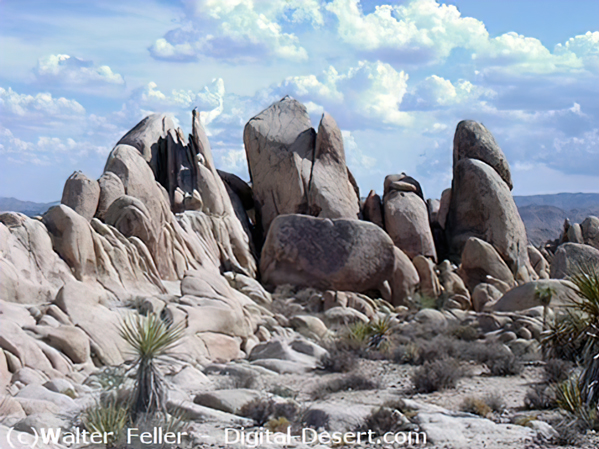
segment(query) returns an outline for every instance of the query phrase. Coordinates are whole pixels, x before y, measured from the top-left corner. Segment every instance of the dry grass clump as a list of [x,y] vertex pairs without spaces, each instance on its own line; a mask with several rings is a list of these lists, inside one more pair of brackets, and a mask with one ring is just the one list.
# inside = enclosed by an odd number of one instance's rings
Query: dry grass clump
[[459,380],[464,377],[467,373],[457,360],[452,358],[444,358],[430,362],[428,361],[413,372],[411,378],[413,384],[416,391],[420,393],[430,393],[435,391],[447,389],[456,387]]
[[473,414],[478,415],[482,417],[487,417],[492,414],[493,410],[491,408],[483,399],[475,397],[469,396],[463,400],[460,409],[465,412]]
[[370,390],[378,388],[378,382],[371,380],[363,376],[355,374],[349,374],[344,376],[319,385],[312,391],[312,400],[320,400],[333,393],[344,391],[349,391]]

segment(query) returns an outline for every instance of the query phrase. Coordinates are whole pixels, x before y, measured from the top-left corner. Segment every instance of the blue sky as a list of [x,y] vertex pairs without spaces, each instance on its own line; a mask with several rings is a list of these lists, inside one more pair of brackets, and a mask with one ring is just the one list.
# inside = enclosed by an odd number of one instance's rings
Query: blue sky
[[92,178],[101,175],[106,157],[120,136],[150,112],[174,113],[185,133],[189,133],[193,107],[200,109],[219,168],[248,177],[242,141],[243,125],[253,116],[288,93],[308,106],[315,128],[323,111],[331,113],[343,131],[348,164],[365,195],[371,188],[381,192],[384,176],[404,171],[420,180],[427,196],[436,197],[451,184],[452,136],[459,120],[472,119],[483,122],[495,136],[511,163],[515,194],[570,192],[599,192],[599,1],[595,0],[446,0],[420,0],[385,2],[369,0],[205,0],[157,1],[0,0],[0,195],[35,201],[59,200],[65,179],[78,168]]

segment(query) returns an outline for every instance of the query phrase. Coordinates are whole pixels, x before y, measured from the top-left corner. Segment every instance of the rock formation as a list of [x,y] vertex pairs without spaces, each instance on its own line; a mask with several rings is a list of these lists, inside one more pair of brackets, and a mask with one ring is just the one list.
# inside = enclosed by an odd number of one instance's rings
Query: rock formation
[[517,281],[525,281],[537,278],[536,274],[530,265],[527,248],[528,243],[524,226],[510,192],[511,186],[511,179],[508,165],[503,154],[488,131],[474,122],[468,121],[458,124],[454,141],[454,175],[448,214],[445,227],[450,254],[459,258],[465,245],[469,238],[476,237],[492,245],[509,268]]
[[285,97],[250,120],[244,130],[244,142],[255,200],[261,215],[262,223],[265,233],[269,228],[271,223],[278,215],[298,213],[327,218],[359,218],[359,201],[351,181],[351,176],[345,164],[345,155],[341,133],[332,117],[325,113],[319,125],[318,136],[311,126],[310,119],[304,105],[289,97]]

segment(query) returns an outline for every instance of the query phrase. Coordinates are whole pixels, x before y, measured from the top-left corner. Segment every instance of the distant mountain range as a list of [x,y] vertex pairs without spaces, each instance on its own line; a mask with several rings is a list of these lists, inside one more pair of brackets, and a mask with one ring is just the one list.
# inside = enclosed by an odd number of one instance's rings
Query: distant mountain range
[[599,194],[591,193],[558,193],[560,194],[523,196],[514,196],[514,199],[526,228],[529,242],[535,246],[560,237],[564,222],[567,217],[572,223],[581,222],[590,215],[599,216]]
[[[526,228],[530,243],[537,246],[547,241],[559,237],[566,217],[573,222],[580,222],[590,215],[599,216],[599,193],[559,193],[559,194],[520,196],[514,196],[514,199]],[[48,203],[39,203],[28,201],[23,201],[13,198],[0,197],[0,212],[7,211],[14,211],[23,213],[29,216],[41,215],[50,207],[59,203],[59,201]]]
[[15,198],[0,197],[0,212],[11,211],[20,212],[28,216],[33,216],[40,215],[47,211],[52,206],[59,204],[59,201],[48,203],[39,203],[28,201],[22,201]]

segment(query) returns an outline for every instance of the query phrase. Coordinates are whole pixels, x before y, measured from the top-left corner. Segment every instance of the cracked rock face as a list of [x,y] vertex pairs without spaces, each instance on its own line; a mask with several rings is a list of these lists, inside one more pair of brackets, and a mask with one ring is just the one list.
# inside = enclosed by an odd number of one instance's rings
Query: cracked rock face
[[324,218],[358,218],[359,212],[358,196],[351,181],[351,176],[346,167],[342,136],[333,118],[326,114],[322,118],[317,135],[311,125],[307,109],[299,102],[289,97],[285,97],[250,120],[246,125],[244,131],[244,142],[255,199],[261,213],[263,227],[266,232],[275,218],[279,215],[292,213],[307,214]]

